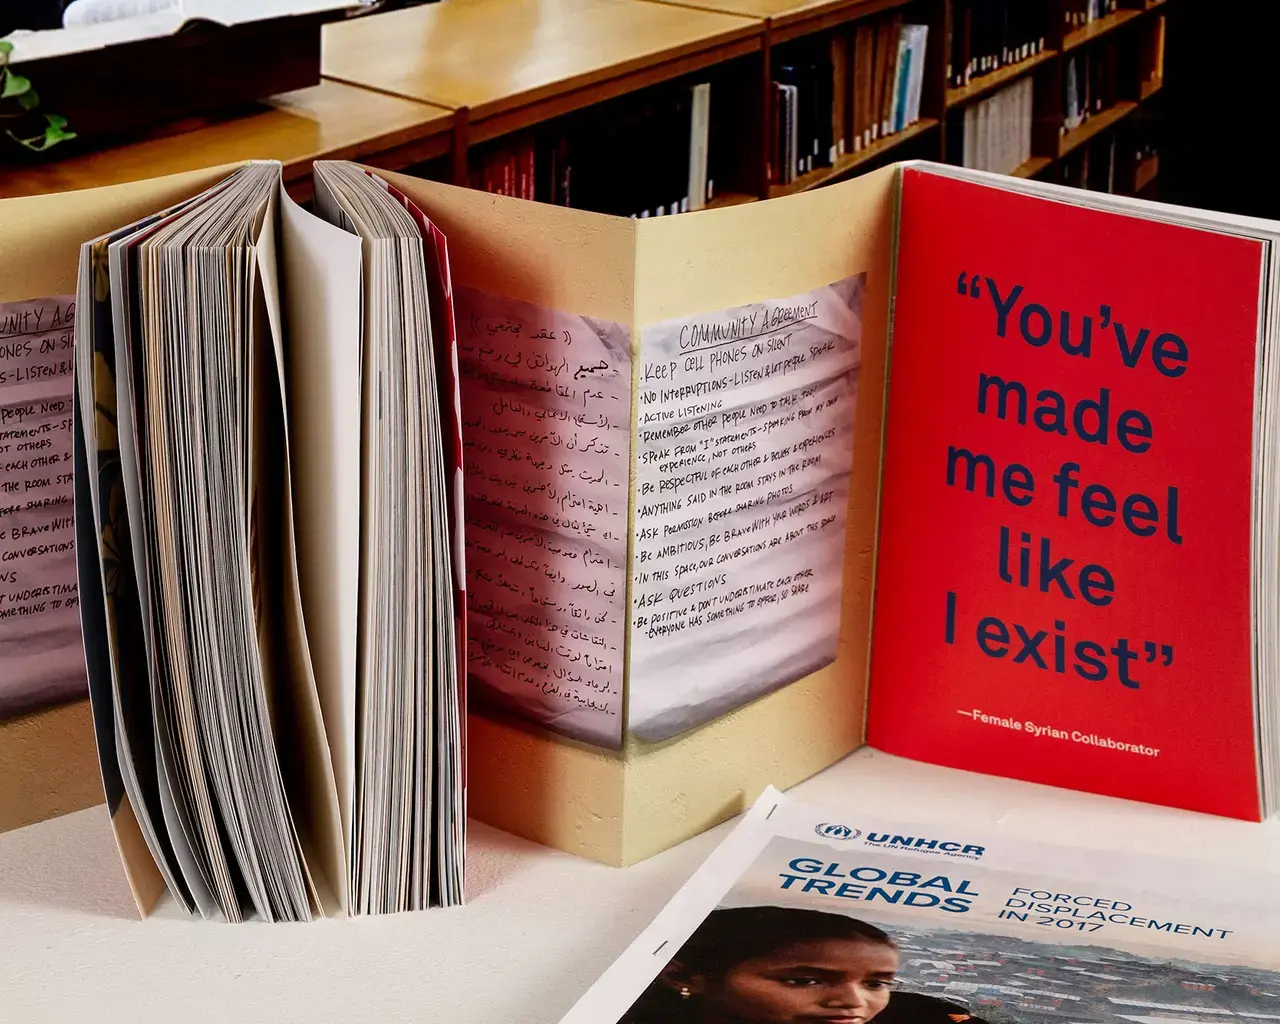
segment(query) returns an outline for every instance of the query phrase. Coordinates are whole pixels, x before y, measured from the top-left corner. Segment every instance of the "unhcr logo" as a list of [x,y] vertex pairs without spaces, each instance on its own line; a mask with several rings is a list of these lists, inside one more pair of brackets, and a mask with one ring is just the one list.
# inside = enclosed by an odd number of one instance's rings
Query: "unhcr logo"
[[914,852],[931,852],[972,859],[980,859],[986,850],[983,846],[948,840],[941,840],[925,837],[900,835],[884,832],[867,832],[865,844],[887,848],[908,849]]
[[860,830],[854,829],[842,824],[828,823],[821,823],[815,826],[815,833],[826,839],[845,840],[857,839],[861,834]]

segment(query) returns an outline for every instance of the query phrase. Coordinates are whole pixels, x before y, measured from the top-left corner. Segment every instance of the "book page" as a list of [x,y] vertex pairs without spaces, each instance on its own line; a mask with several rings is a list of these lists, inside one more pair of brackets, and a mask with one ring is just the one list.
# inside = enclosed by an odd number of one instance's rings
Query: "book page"
[[45,704],[80,697],[87,692],[79,616],[73,520],[72,413],[75,296],[62,296],[0,304],[0,718]]
[[478,686],[475,697],[580,739],[616,747],[621,740],[626,578],[631,387],[630,337],[627,327],[460,287],[455,289],[462,396],[466,500],[466,558],[468,601],[468,672]]
[[[286,349],[289,429],[294,447],[293,503],[295,511],[299,580],[311,654],[331,754],[346,850],[351,851],[356,794],[356,712],[359,573],[361,374],[360,362],[362,257],[360,239],[305,211],[281,190],[282,305],[288,332]],[[332,883],[345,895],[345,884]]]
[[805,294],[649,325],[642,330],[632,608],[629,728],[643,740],[663,740],[810,673],[835,659],[840,623],[844,541],[849,495],[865,275],[857,275]]

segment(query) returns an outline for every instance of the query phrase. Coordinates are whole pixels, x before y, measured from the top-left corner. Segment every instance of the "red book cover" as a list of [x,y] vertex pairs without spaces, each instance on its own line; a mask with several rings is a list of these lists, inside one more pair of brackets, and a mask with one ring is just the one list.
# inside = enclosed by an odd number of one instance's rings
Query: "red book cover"
[[948,766],[1247,819],[1260,818],[1252,665],[1250,558],[1254,387],[1263,250],[1258,242],[1035,198],[906,169],[904,177],[891,353],[867,741],[884,751]]

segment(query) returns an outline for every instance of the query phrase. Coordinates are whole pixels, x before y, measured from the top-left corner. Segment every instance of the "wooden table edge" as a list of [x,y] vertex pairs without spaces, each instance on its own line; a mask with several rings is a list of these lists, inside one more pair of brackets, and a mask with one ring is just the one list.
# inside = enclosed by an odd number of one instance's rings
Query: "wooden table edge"
[[[728,14],[724,16],[741,23],[709,39],[700,39],[538,85],[523,91],[469,106],[470,142],[479,142],[535,125],[558,116],[644,87],[763,50],[765,22],[760,19]],[[342,74],[324,72],[325,79],[455,111],[467,106],[457,98],[398,90],[357,80]],[[663,0],[641,0],[649,4]]]

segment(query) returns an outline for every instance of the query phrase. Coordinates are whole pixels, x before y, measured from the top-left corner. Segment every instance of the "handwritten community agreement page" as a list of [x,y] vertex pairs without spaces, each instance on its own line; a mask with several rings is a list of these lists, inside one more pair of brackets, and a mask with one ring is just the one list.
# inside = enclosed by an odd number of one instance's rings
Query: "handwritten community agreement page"
[[80,637],[72,507],[72,415],[74,296],[0,304],[0,718],[38,705],[83,695],[86,685]]
[[618,747],[622,737],[631,388],[630,332],[622,325],[542,308],[520,301],[459,287],[455,293],[463,402],[468,608],[468,667],[477,699],[593,743]]
[[638,417],[637,475],[628,710],[630,730],[647,741],[669,737],[787,684],[833,661],[837,647],[865,276],[859,274],[809,293],[644,327]]

